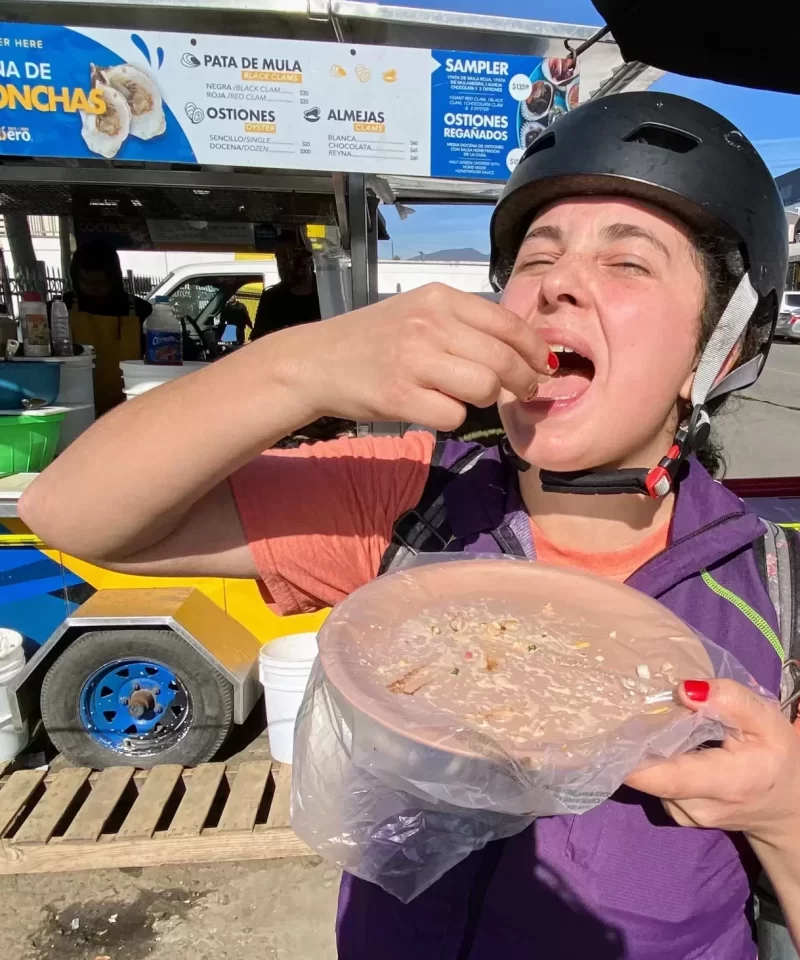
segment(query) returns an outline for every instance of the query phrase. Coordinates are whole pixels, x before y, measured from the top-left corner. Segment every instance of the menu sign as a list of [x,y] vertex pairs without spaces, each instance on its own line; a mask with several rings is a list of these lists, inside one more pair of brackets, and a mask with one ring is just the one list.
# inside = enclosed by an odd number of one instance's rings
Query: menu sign
[[579,101],[578,77],[573,64],[566,60],[315,42],[16,24],[0,24],[0,155],[110,159],[505,180],[531,137]]

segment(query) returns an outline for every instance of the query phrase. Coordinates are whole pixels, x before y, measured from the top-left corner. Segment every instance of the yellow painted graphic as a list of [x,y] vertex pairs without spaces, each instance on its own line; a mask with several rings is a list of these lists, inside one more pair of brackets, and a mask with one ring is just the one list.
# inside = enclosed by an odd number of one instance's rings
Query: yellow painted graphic
[[98,591],[109,590],[168,590],[191,588],[197,589],[248,630],[263,644],[284,635],[318,630],[328,614],[327,610],[297,616],[283,617],[272,611],[263,598],[257,582],[252,580],[192,577],[145,577],[114,572],[55,550],[48,549],[19,519],[4,519],[3,524],[10,532],[0,538],[0,545],[10,549],[16,546],[38,546],[44,555],[79,577]]
[[100,115],[106,112],[107,107],[101,90],[93,89],[88,92],[80,88],[61,87],[59,92],[52,86],[26,84],[20,88],[12,84],[0,84],[0,109],[52,112],[62,109],[65,113],[74,113],[80,111],[94,115]]
[[278,83],[287,83],[300,84],[304,81],[302,73],[296,72],[285,72],[254,70],[242,70],[241,75],[242,81]]

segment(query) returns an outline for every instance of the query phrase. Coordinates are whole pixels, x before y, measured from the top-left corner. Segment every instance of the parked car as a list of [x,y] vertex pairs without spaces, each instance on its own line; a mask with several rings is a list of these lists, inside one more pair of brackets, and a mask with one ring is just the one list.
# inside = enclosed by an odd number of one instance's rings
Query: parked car
[[776,339],[800,340],[800,291],[790,291],[784,293],[774,335]]

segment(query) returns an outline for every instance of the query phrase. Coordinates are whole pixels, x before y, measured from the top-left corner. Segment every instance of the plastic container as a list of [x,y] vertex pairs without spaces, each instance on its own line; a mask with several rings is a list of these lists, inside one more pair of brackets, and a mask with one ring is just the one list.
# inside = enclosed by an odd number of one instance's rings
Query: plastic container
[[59,394],[61,379],[60,364],[44,362],[23,362],[14,360],[0,362],[0,410],[13,410],[22,409],[22,399],[43,400],[47,405],[55,402]]
[[55,456],[58,448],[61,430],[65,415],[62,409],[49,414],[41,412],[16,416],[0,416],[0,476],[7,476],[18,473],[35,473],[40,472],[51,463]]
[[274,640],[265,646],[259,655],[259,675],[264,688],[270,750],[274,760],[283,763],[292,764],[294,734],[296,719],[317,653],[317,634],[312,632],[287,636]]
[[69,314],[66,304],[60,300],[56,300],[52,303],[50,320],[52,352],[55,357],[64,358],[73,356],[74,352],[70,325]]
[[143,327],[145,335],[145,362],[150,365],[159,366],[180,366],[183,362],[183,328],[167,297],[156,297],[151,315],[146,320]]
[[22,730],[15,729],[12,719],[8,695],[8,685],[13,678],[19,674],[25,665],[25,659],[22,634],[7,628],[0,628],[0,761],[7,761],[16,757],[27,745],[29,741],[28,725],[26,720]]
[[[14,359],[14,365],[47,364],[55,365],[60,371],[60,387],[54,403],[67,408],[61,430],[57,453],[61,452],[95,421],[94,395],[94,376],[95,354],[87,352],[77,356],[65,357],[51,357],[40,360]],[[0,363],[0,374],[4,365]]]
[[60,389],[56,400],[57,404],[81,405],[86,404],[94,406],[94,376],[95,356],[91,354],[84,354],[58,359],[61,375]]
[[208,366],[207,362],[197,361],[188,361],[179,366],[157,365],[148,364],[142,361],[124,361],[120,363],[124,384],[124,392],[129,400],[168,381],[184,376]]
[[81,405],[69,409],[65,412],[56,453],[59,454],[96,421],[94,405]]
[[24,352],[27,357],[50,357],[51,351],[50,330],[46,307],[40,294],[36,291],[26,291],[23,295],[20,310],[20,323]]

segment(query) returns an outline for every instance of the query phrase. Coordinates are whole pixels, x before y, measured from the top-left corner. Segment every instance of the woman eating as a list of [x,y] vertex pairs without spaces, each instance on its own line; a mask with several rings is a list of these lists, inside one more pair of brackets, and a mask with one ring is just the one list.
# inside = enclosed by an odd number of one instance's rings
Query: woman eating
[[[712,477],[721,462],[709,443],[709,425],[727,395],[756,381],[766,359],[786,272],[788,230],[775,184],[752,145],[723,117],[689,100],[651,92],[616,95],[587,103],[563,117],[531,143],[507,185],[492,218],[491,277],[504,294],[500,306],[436,284],[327,321],[280,331],[190,377],[170,383],[111,413],[75,442],[24,494],[19,514],[48,545],[125,572],[259,578],[267,600],[286,615],[334,604],[399,558],[391,542],[395,523],[421,500],[433,464],[450,466],[471,450],[417,431],[400,438],[344,439],[283,452],[269,449],[291,431],[320,417],[404,421],[452,432],[464,418],[466,405],[499,406],[508,444],[482,451],[471,469],[453,479],[450,550],[510,552],[624,581],[652,596],[737,658],[763,687],[778,696],[782,661],[770,641],[776,618],[755,557],[764,525]],[[344,876],[338,921],[339,956],[347,960],[475,960],[591,957],[595,960],[754,960],[753,889],[762,867],[775,889],[796,942],[800,938],[800,737],[776,704],[733,682],[686,679],[679,690],[686,709],[715,711],[742,737],[638,771],[613,797],[583,815],[542,818],[522,833],[474,854],[405,906],[373,884]],[[243,398],[235,423],[225,413],[236,396]]]

